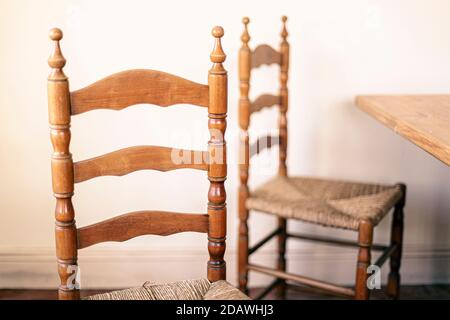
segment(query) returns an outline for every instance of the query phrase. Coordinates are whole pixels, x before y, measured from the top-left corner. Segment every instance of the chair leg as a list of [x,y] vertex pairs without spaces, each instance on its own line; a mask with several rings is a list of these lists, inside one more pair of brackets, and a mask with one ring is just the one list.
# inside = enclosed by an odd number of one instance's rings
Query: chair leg
[[404,221],[404,208],[406,196],[406,186],[403,184],[399,184],[400,188],[402,189],[403,195],[402,199],[397,203],[394,210],[392,222],[391,237],[391,245],[395,244],[397,246],[395,251],[392,254],[390,258],[390,272],[388,278],[387,293],[390,297],[394,299],[398,299],[399,295],[400,287],[400,275],[399,271],[401,264],[402,248]]
[[367,270],[371,262],[371,249],[373,237],[373,222],[366,220],[360,222],[359,229],[358,238],[358,242],[359,250],[358,255],[356,275],[355,296],[355,300],[369,300],[369,290],[367,284],[368,275]]
[[[278,220],[278,226],[280,229],[280,233],[278,236],[278,263],[277,270],[285,272],[286,270],[286,260],[285,256],[286,248],[287,219],[279,217]],[[286,281],[283,279],[279,279],[280,283],[276,288],[276,293],[279,298],[285,299],[286,295]]]
[[248,295],[248,269],[247,269],[249,257],[249,244],[248,225],[247,220],[248,222],[249,210],[245,206],[245,201],[247,194],[247,189],[245,188],[241,190],[239,202],[239,221],[238,254],[238,275],[239,289]]

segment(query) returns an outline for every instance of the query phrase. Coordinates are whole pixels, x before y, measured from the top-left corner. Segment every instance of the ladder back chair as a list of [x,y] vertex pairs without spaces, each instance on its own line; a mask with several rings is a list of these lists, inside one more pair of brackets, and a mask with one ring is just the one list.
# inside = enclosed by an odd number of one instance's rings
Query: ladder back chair
[[[207,85],[200,84],[166,73],[150,70],[130,70],[114,74],[77,91],[69,91],[68,79],[63,71],[66,61],[62,54],[59,43],[63,36],[62,31],[56,28],[50,31],[49,36],[54,42],[54,49],[48,61],[51,71],[48,80],[48,99],[51,140],[54,152],[51,159],[53,192],[56,199],[56,225],[55,229],[57,262],[60,281],[58,292],[59,299],[80,299],[79,287],[74,281],[77,264],[77,250],[107,241],[124,241],[142,235],[159,235],[164,236],[186,231],[207,233],[209,257],[207,264],[207,279],[191,280],[159,285],[147,283],[140,287],[93,296],[88,299],[246,299],[246,296],[226,282],[226,267],[224,259],[226,232],[226,196],[224,184],[227,172],[225,135],[227,110],[227,73],[222,64],[226,58],[221,45],[221,38],[224,33],[222,27],[216,27],[211,31],[216,43],[210,57],[213,64],[209,72]],[[207,108],[210,137],[207,151],[180,150],[156,146],[135,146],[74,163],[69,149],[71,134],[70,127],[71,117],[99,108],[119,110],[141,103],[153,104],[163,107],[184,103]],[[148,169],[166,171],[187,168],[207,171],[210,184],[208,195],[207,214],[191,214],[156,211],[142,211],[129,213],[88,226],[76,228],[75,215],[72,199],[75,184],[100,176],[120,176],[139,170]],[[192,161],[174,162],[171,157],[172,152],[186,155]]]
[[[248,30],[249,18],[243,18],[244,31],[241,37],[242,44],[239,53],[240,98],[239,102],[240,150],[241,161],[239,165],[240,183],[238,198],[239,225],[238,264],[239,289],[247,293],[248,277],[249,270],[276,277],[274,281],[256,298],[262,298],[274,288],[282,298],[285,294],[287,280],[321,289],[336,294],[359,299],[369,299],[369,288],[365,285],[369,275],[368,268],[371,264],[371,250],[383,251],[374,265],[380,267],[390,257],[390,270],[387,291],[392,298],[398,298],[400,281],[399,269],[401,260],[403,224],[403,209],[405,202],[406,188],[405,184],[387,185],[370,184],[302,177],[292,177],[288,175],[286,161],[288,136],[287,131],[289,48],[286,25],[287,17],[283,16],[280,47],[278,51],[265,44],[260,45],[253,50],[249,46],[250,36]],[[356,284],[354,288],[347,288],[330,283],[286,272],[286,241],[289,238],[346,246],[353,246],[359,249],[356,267]],[[266,148],[270,148],[275,145],[279,145],[279,166],[278,175],[254,190],[250,191],[248,186],[250,158]],[[263,94],[253,101],[249,101],[251,70],[264,64],[278,64],[280,68],[280,86],[278,95]],[[271,136],[260,138],[250,146],[248,132],[251,115],[266,107],[279,106],[279,132],[277,137]],[[295,234],[287,231],[288,218],[329,227],[358,231],[358,241],[354,242],[341,239],[332,239],[313,235]],[[278,225],[275,230],[251,247],[249,247],[249,233],[248,220],[250,209],[274,215],[278,218]],[[274,237],[278,238],[278,261],[276,269],[250,263],[248,257]],[[374,226],[394,207],[391,235],[391,243],[387,246],[372,244]]]

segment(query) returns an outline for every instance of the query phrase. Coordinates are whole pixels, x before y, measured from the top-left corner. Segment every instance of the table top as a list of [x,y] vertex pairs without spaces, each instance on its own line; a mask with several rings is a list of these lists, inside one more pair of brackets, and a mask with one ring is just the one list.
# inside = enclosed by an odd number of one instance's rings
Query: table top
[[450,94],[448,95],[365,95],[357,96],[355,102],[358,107],[402,136],[411,141],[441,161],[450,166]]

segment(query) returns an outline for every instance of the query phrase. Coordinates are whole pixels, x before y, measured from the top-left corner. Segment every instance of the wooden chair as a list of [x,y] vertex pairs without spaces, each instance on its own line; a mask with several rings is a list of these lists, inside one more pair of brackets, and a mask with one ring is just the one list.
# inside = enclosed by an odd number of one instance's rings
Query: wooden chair
[[[366,284],[368,277],[368,268],[371,263],[371,250],[384,251],[374,264],[380,267],[390,257],[390,270],[387,291],[392,298],[398,298],[400,279],[399,271],[401,259],[403,224],[403,209],[405,202],[406,187],[402,184],[388,186],[384,185],[369,184],[301,177],[288,176],[286,163],[287,145],[287,130],[289,45],[287,41],[286,17],[282,17],[283,26],[279,51],[264,44],[251,50],[248,44],[250,39],[247,27],[249,22],[248,18],[243,19],[244,29],[239,57],[240,96],[239,105],[239,123],[241,130],[240,156],[244,159],[240,164],[239,213],[239,288],[247,293],[248,271],[255,271],[277,278],[256,298],[261,298],[275,288],[282,297],[285,293],[287,280],[315,287],[341,295],[358,299],[369,299],[369,290]],[[333,284],[286,272],[286,242],[287,238],[292,238],[346,246],[354,246],[359,248],[356,269],[356,284],[355,289],[337,286]],[[279,168],[277,176],[251,192],[248,187],[249,169],[249,161],[252,156],[277,144],[279,145]],[[278,64],[280,68],[280,87],[278,95],[262,95],[254,101],[249,101],[250,78],[251,70],[264,64]],[[250,146],[248,130],[252,114],[270,106],[279,106],[279,137],[262,137]],[[331,239],[312,235],[294,234],[287,231],[287,219],[293,219],[335,228],[349,229],[358,232],[358,241],[354,242],[338,239]],[[248,221],[250,209],[278,216],[278,225],[274,231],[253,246],[249,248]],[[276,269],[249,263],[249,256],[274,237],[278,237],[278,264]],[[391,242],[389,246],[372,245],[373,229],[390,210],[394,207]]]
[[[162,72],[150,70],[130,70],[114,74],[87,87],[70,93],[68,79],[62,70],[66,62],[61,52],[59,42],[63,36],[60,29],[51,29],[49,36],[56,44],[48,62],[52,69],[48,79],[49,121],[54,152],[51,160],[53,189],[56,200],[56,226],[55,230],[58,271],[60,279],[59,299],[80,299],[80,293],[74,281],[77,266],[77,251],[95,244],[107,241],[124,241],[138,236],[151,234],[164,236],[186,231],[207,233],[209,257],[207,265],[207,279],[194,280],[158,285],[147,283],[140,287],[93,296],[89,299],[246,299],[247,297],[226,282],[226,267],[224,259],[226,231],[226,196],[224,184],[227,170],[225,139],[227,104],[227,73],[222,64],[226,57],[222,49],[220,40],[224,33],[220,26],[211,30],[216,42],[210,57],[213,64],[208,77],[208,85],[199,84]],[[208,109],[208,126],[211,136],[207,151],[175,150],[170,148],[154,146],[137,146],[124,149],[79,162],[73,162],[69,147],[71,135],[70,128],[71,117],[99,108],[118,110],[140,103],[148,103],[164,107],[181,103],[193,104]],[[74,193],[74,184],[105,175],[121,176],[139,170],[150,169],[162,171],[180,169],[187,168],[207,171],[210,184],[208,196],[207,214],[189,214],[155,211],[132,212],[88,226],[77,228],[74,220],[75,214],[71,199]],[[170,156],[173,152],[191,160],[176,164]]]

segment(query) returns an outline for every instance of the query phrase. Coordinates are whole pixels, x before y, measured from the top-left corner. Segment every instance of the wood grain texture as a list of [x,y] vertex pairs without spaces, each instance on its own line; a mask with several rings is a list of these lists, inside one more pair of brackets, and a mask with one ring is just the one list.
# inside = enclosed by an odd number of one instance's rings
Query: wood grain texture
[[266,44],[262,44],[258,46],[253,50],[251,59],[252,63],[252,68],[257,68],[263,65],[280,64],[281,59],[280,54],[280,53],[270,46]]
[[138,69],[120,72],[107,77],[86,87],[71,93],[71,114],[74,115],[96,109],[107,109],[120,110],[132,105],[145,103],[152,104],[164,107],[182,103],[191,104],[203,107],[208,107],[209,89],[207,85],[200,84],[166,73],[158,71]]
[[[79,290],[73,281],[77,267],[77,250],[105,241],[124,241],[144,234],[168,235],[186,231],[207,233],[209,259],[207,263],[207,278],[212,282],[226,279],[226,264],[224,258],[226,243],[226,194],[224,182],[227,174],[226,145],[225,137],[227,110],[227,72],[223,66],[226,56],[222,48],[221,41],[224,31],[222,27],[217,26],[211,31],[216,43],[210,55],[212,66],[208,74],[208,85],[199,84],[167,73],[150,70],[130,70],[114,74],[78,91],[70,92],[68,79],[62,70],[66,62],[62,55],[59,42],[62,38],[62,31],[58,29],[51,29],[50,38],[54,43],[53,52],[48,61],[51,71],[48,81],[49,118],[53,148],[52,161],[53,194],[56,198],[56,226],[55,230],[57,263],[60,280],[58,299],[80,299]],[[70,151],[70,128],[71,116],[97,109],[120,110],[129,106],[143,103],[155,104],[164,107],[176,104],[191,104],[208,108],[208,127],[210,134],[207,151],[184,150],[155,146],[137,146],[116,151],[94,158],[74,163]],[[207,196],[207,214],[186,214],[156,211],[133,212],[92,225],[77,229],[72,199],[75,182],[81,182],[98,176],[111,175],[119,176],[138,170],[151,169],[164,171],[187,168],[207,171],[210,184]]]
[[70,152],[70,142],[71,138],[70,125],[70,97],[68,79],[63,71],[66,61],[61,51],[60,44],[63,34],[60,29],[52,28],[49,34],[50,39],[54,42],[54,49],[48,61],[51,71],[48,80],[48,105],[50,128],[50,136],[53,148],[53,153],[51,159],[51,166],[53,193],[56,199],[55,218],[55,234],[57,266],[60,282],[58,289],[58,297],[62,300],[69,300],[80,299],[79,291],[74,284],[73,279],[77,264],[77,247],[75,213],[72,202],[72,198],[74,190],[74,181],[72,156]]
[[261,95],[252,102],[250,108],[250,113],[258,112],[264,108],[269,107],[275,106],[276,105],[280,105],[280,97],[275,95],[268,94],[265,94]]
[[357,96],[355,101],[357,106],[385,125],[412,142],[446,164],[450,166],[450,95],[400,95],[396,96],[384,95],[369,95],[365,96]]
[[209,259],[207,265],[207,277],[209,281],[214,282],[220,280],[226,280],[226,264],[224,257],[226,246],[226,226],[227,222],[225,181],[227,176],[227,163],[225,133],[227,125],[226,119],[227,115],[227,72],[223,65],[226,57],[222,47],[221,40],[224,34],[223,28],[217,26],[212,29],[212,34],[215,39],[215,44],[213,50],[210,55],[210,61],[213,63],[208,75],[208,83],[210,87],[210,99],[208,109],[208,127],[210,134],[210,139],[208,143],[209,162],[208,177],[210,184],[208,192],[208,206],[207,204],[209,218],[208,245]]
[[208,166],[207,162],[208,156],[208,152],[199,151],[185,150],[156,146],[136,146],[123,149],[93,158],[74,163],[74,180],[76,184],[99,176],[122,176],[138,170],[150,170],[167,171],[186,168],[201,170],[208,170]]
[[158,211],[140,211],[129,213],[106,220],[77,230],[78,236],[78,249],[85,248],[98,243],[109,241],[122,242],[138,236],[147,235],[159,235],[164,236],[187,231],[204,233],[208,232],[208,215],[204,214],[189,214]]

